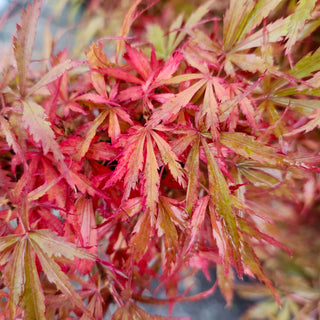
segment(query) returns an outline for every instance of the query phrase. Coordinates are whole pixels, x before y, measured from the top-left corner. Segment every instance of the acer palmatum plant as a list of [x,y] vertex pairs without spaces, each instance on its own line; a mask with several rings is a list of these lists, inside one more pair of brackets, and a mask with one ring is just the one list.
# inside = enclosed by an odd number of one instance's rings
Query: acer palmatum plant
[[[46,33],[46,51],[51,50],[49,59],[32,61],[32,53],[41,6],[41,0],[35,0],[24,9],[11,44],[1,58],[0,99],[0,165],[0,249],[1,281],[0,319],[104,319],[111,304],[118,306],[111,319],[165,319],[161,316],[147,314],[137,302],[170,305],[207,296],[219,287],[229,306],[233,301],[235,272],[240,279],[245,274],[256,278],[265,285],[236,285],[238,293],[248,298],[267,297],[245,314],[244,319],[268,318],[273,319],[314,319],[319,313],[319,269],[317,227],[319,223],[319,196],[320,54],[318,36],[320,4],[317,0],[286,1],[282,0],[231,0],[228,8],[221,17],[221,1],[205,1],[187,17],[172,13],[175,7],[164,1],[149,3],[137,0],[128,8],[117,36],[100,38],[89,45],[83,61],[70,60],[66,49],[54,54],[55,41]],[[217,281],[210,290],[194,295],[178,293],[178,284],[187,275],[201,270],[209,280],[209,270],[214,266],[217,271]],[[162,301],[148,292],[156,279],[160,284],[156,291],[163,290],[168,298]],[[104,48],[106,41],[117,44],[114,56],[107,57]],[[92,8],[101,7],[100,13],[105,12],[99,1],[91,1]]]

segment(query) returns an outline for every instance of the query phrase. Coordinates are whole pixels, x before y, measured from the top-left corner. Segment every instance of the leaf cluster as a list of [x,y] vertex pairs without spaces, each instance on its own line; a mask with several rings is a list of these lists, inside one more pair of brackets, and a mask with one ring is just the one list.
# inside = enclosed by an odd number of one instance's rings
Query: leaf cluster
[[[161,316],[148,314],[136,303],[168,303],[171,309],[175,303],[203,298],[219,287],[229,306],[233,302],[235,277],[252,276],[264,284],[273,298],[264,303],[273,308],[268,316],[273,319],[289,319],[292,313],[297,317],[310,317],[317,312],[319,269],[301,247],[301,242],[313,247],[312,239],[289,233],[298,231],[315,234],[311,225],[319,222],[319,129],[320,125],[319,80],[320,71],[318,43],[314,36],[320,24],[320,3],[315,0],[288,1],[280,0],[232,0],[221,16],[219,1],[203,1],[190,15],[165,16],[173,9],[164,0],[163,5],[136,0],[127,8],[118,34],[92,41],[81,61],[70,59],[67,50],[54,52],[55,40],[49,39],[50,59],[31,61],[42,0],[34,0],[23,11],[7,56],[0,64],[0,289],[0,317],[14,319],[104,319],[112,303],[118,306],[111,319],[165,319]],[[181,296],[177,286],[188,274],[201,271],[209,278],[210,267],[217,267],[217,281],[209,291],[190,296],[187,289]],[[255,318],[266,306],[261,304],[247,312],[246,319]],[[90,25],[82,43],[95,35],[96,29]],[[113,55],[105,52],[105,42],[115,43]],[[160,300],[152,295],[163,289],[168,299]],[[291,268],[296,268],[299,280],[290,278]],[[160,284],[155,293],[150,290],[156,279]],[[103,6],[97,1],[91,1],[91,7]],[[285,306],[280,312],[276,305]]]

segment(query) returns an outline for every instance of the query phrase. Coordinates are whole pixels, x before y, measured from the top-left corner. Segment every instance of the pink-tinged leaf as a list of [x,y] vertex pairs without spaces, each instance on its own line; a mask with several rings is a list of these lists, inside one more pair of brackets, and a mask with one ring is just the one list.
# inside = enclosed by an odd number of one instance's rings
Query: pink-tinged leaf
[[13,50],[11,46],[7,51],[2,51],[2,58],[0,61],[0,91],[2,92],[4,88],[6,88],[15,76],[17,72],[17,68],[15,64],[13,52]]
[[177,70],[183,58],[183,56],[182,54],[178,52],[178,53],[171,55],[166,64],[161,70],[157,76],[154,82],[156,83],[161,81],[162,82],[166,80],[171,79],[173,75]]
[[145,95],[145,91],[144,93],[142,86],[132,86],[130,87],[120,91],[118,96],[117,97],[118,100],[121,101],[127,101],[127,100],[131,101],[135,101],[141,99]]
[[277,302],[280,307],[281,303],[280,298],[277,292],[269,278],[266,275],[263,270],[258,257],[256,255],[253,249],[247,243],[243,242],[242,256],[244,264],[248,266],[251,272],[255,275],[256,275],[259,280],[265,283],[265,284],[272,293]]
[[190,50],[186,50],[189,48],[186,48],[183,53],[184,57],[189,65],[198,70],[204,75],[209,74],[209,69],[207,63],[203,60],[198,57],[200,56],[196,54],[198,53],[190,52]]
[[240,68],[245,71],[249,71],[250,72],[255,73],[258,71],[262,73],[266,71],[268,68],[268,66],[264,60],[260,57],[255,54],[251,54],[245,53],[247,54],[237,53],[232,53],[227,56],[227,60],[228,60],[235,64]]
[[[82,237],[82,246],[88,249],[86,251],[95,255],[97,254],[97,228],[95,218],[95,214],[93,206],[92,199],[85,196],[85,195],[78,199],[75,205],[77,214],[79,214],[80,218],[80,233]],[[94,265],[94,261],[81,260],[78,267],[81,272],[85,274],[89,273],[92,269]]]
[[36,34],[37,24],[41,9],[41,0],[34,0],[32,4],[28,2],[27,10],[23,9],[20,25],[17,25],[17,32],[16,37],[13,38],[14,51],[17,64],[19,79],[19,87],[20,93],[23,97],[26,92],[26,81],[27,77],[28,69],[31,59],[33,46]]
[[62,178],[62,176],[58,177],[57,177],[49,182],[45,182],[45,183],[29,192],[27,198],[29,202],[37,200],[43,196],[48,193],[48,191],[58,183]]
[[158,233],[158,238],[163,236],[164,240],[164,252],[163,263],[164,271],[169,273],[171,269],[176,261],[176,258],[179,247],[178,240],[178,235],[177,230],[171,218],[172,212],[168,212],[167,209],[168,206],[166,205],[163,206],[161,199],[159,202],[158,215],[157,219],[156,226]]
[[231,0],[229,8],[226,12],[223,23],[223,46],[225,51],[230,51],[233,47],[238,41],[241,35],[241,32],[245,29],[246,23],[256,3],[252,1],[240,0]]
[[23,108],[22,121],[24,128],[32,135],[35,142],[40,142],[45,155],[50,151],[52,152],[56,160],[62,162],[64,158],[57,142],[55,139],[55,135],[53,131],[50,126],[50,122],[46,120],[47,116],[43,107],[38,104],[31,99],[27,99],[22,101]]
[[102,43],[99,41],[94,41],[90,46],[89,50],[86,54],[90,66],[95,69],[100,68],[107,67],[111,64],[108,59],[106,54],[104,51]]
[[240,51],[256,47],[261,47],[265,41],[264,38],[266,33],[268,43],[271,43],[279,41],[285,36],[287,35],[288,29],[288,18],[285,19],[281,18],[273,22],[266,25],[265,31],[263,28],[245,38],[237,44],[235,46],[234,51]]
[[[82,299],[74,287],[70,282],[66,274],[61,270],[59,266],[47,253],[47,249],[40,244],[43,244],[42,239],[30,235],[30,241],[35,252],[38,258],[43,270],[47,277],[50,283],[54,283],[59,290],[75,305],[88,315],[92,319],[90,312],[86,308],[83,303]],[[55,251],[59,250],[59,245],[53,250]]]
[[135,189],[138,181],[139,172],[142,171],[144,163],[144,148],[146,136],[146,132],[143,128],[139,128],[139,131],[128,139],[124,150],[117,166],[111,177],[107,182],[105,186],[106,188],[112,186],[116,182],[120,180],[124,177],[124,185],[125,189],[123,195],[124,200],[128,199],[131,189]]
[[45,320],[45,299],[42,287],[40,281],[35,260],[35,255],[33,251],[32,247],[29,241],[27,241],[26,246],[25,258],[24,263],[24,269],[25,277],[23,294],[22,299],[22,307],[24,311],[24,315],[25,319]]
[[134,303],[130,302],[128,302],[128,303],[121,307],[116,310],[112,316],[112,320],[167,320],[168,318],[163,316],[157,315],[153,315],[149,314]]
[[94,185],[94,183],[81,173],[73,169],[69,172],[71,180],[76,187],[80,190],[82,194],[88,193],[89,195],[93,197],[97,195],[104,199],[108,200],[108,199],[107,195],[102,192],[99,188]]
[[287,164],[286,157],[277,153],[272,147],[267,146],[263,143],[258,141],[252,136],[247,135],[243,133],[222,132],[220,142],[224,145],[229,148],[236,153],[246,158],[250,158],[258,162],[265,164],[277,166],[281,166]]
[[132,198],[125,201],[123,205],[119,208],[119,214],[121,218],[122,221],[125,221],[133,217],[139,213],[143,207],[142,204],[142,198],[140,197],[135,197],[137,198]]
[[74,61],[70,61],[72,60],[68,59],[56,65],[46,73],[45,74],[34,86],[27,90],[27,96],[29,96],[36,92],[39,89],[44,86],[45,86],[55,80],[62,76],[65,72],[79,65],[81,63]]
[[219,109],[220,113],[219,117],[219,121],[222,122],[228,119],[229,116],[235,108],[235,107],[240,101],[248,96],[260,83],[264,77],[265,74],[262,74],[257,81],[256,81],[246,89],[243,93],[239,94],[234,98],[229,100],[224,101],[220,106]]
[[109,143],[105,142],[98,142],[94,144],[91,144],[86,154],[86,158],[96,160],[98,161],[103,160],[110,160],[114,158],[116,154],[114,149],[112,148],[111,147]]
[[36,243],[38,247],[44,251],[48,257],[53,258],[64,257],[72,261],[76,257],[93,261],[97,260],[96,259],[95,255],[88,252],[85,249],[79,248],[74,244],[70,242],[68,242],[62,237],[57,236],[54,232],[52,232],[48,229],[37,230],[29,233],[29,237],[32,241],[32,244]]
[[134,124],[129,115],[123,108],[117,107],[113,107],[112,110],[117,116],[118,117],[132,126],[134,125]]
[[106,105],[110,104],[110,101],[104,96],[98,95],[100,94],[90,93],[86,93],[79,96],[77,96],[75,100],[78,101],[83,101],[90,102],[96,104]]
[[[89,302],[87,308],[93,316],[95,320],[103,320],[103,308],[104,302],[103,298],[99,292],[95,292],[92,297],[91,297]],[[92,320],[85,314],[83,314],[83,316],[78,320]]]
[[16,310],[23,292],[23,288],[25,280],[24,267],[24,258],[25,254],[26,238],[20,238],[20,241],[17,243],[8,263],[4,269],[3,272],[5,283],[7,287],[10,291],[9,301],[8,301],[11,319],[16,319]]
[[152,227],[151,223],[151,219],[149,210],[146,210],[146,211],[142,213],[137,222],[132,233],[133,233],[133,235],[128,246],[130,249],[130,251],[136,261],[140,261],[147,250],[149,245]]
[[155,111],[151,117],[151,121],[158,123],[161,121],[168,122],[173,121],[180,110],[185,107],[200,88],[206,83],[207,79],[202,79],[192,85],[187,89],[183,91],[178,94],[173,98],[169,100],[161,106],[159,110]]
[[27,164],[25,157],[25,154],[22,149],[18,142],[17,138],[13,132],[10,124],[9,121],[4,118],[5,117],[0,116],[0,127],[5,137],[8,144],[13,150],[21,163],[23,163],[26,168]]
[[285,134],[284,136],[291,136],[300,133],[304,132],[305,133],[309,132],[315,129],[316,128],[320,128],[320,109],[317,109],[313,111],[309,116],[310,121],[309,121],[304,125],[299,128],[296,129]]
[[180,229],[184,230],[187,226],[187,222],[188,216],[183,208],[177,200],[163,196],[160,196],[159,199],[163,208],[168,214],[172,222]]
[[292,252],[278,241],[272,237],[259,231],[258,228],[248,221],[240,217],[238,217],[239,228],[242,230],[240,231],[245,233],[251,237],[253,237],[258,240],[261,241],[263,240],[274,246],[276,246],[281,248],[285,250],[289,253],[292,254]]
[[185,135],[180,138],[173,141],[171,145],[173,152],[178,155],[181,155],[187,148],[196,138],[197,136],[197,132],[195,131],[189,130],[189,132]]
[[126,51],[127,55],[126,59],[128,63],[132,65],[135,70],[139,73],[144,80],[148,79],[152,72],[152,70],[149,62],[146,56],[140,51],[140,52],[126,43]]
[[213,85],[212,81],[208,81],[206,85],[205,96],[204,94],[203,104],[201,110],[201,116],[206,118],[205,119],[205,124],[207,131],[211,128],[216,127],[218,123],[218,105],[213,90]]
[[199,153],[200,139],[196,137],[196,140],[189,154],[185,165],[185,169],[188,175],[188,184],[186,198],[186,211],[190,214],[195,204],[198,199],[199,176]]
[[103,122],[107,116],[108,114],[108,110],[104,110],[97,116],[86,131],[85,135],[83,139],[80,143],[80,147],[79,147],[77,152],[75,153],[73,157],[75,161],[79,162],[84,156],[88,150],[91,143],[95,135],[98,128]]
[[[6,235],[8,236],[4,236],[0,237],[0,253],[6,250],[10,250],[11,251],[13,247],[20,239],[20,235]],[[6,263],[6,261],[4,261],[0,260],[0,265]]]
[[[64,208],[66,203],[67,185],[64,181],[58,181],[58,182],[49,189],[48,189],[47,193],[49,201],[55,202],[59,207]],[[42,158],[42,164],[43,164],[45,180],[49,183],[52,181],[56,181],[56,180],[59,176],[59,175],[55,169],[49,161],[45,160],[47,159]]]
[[255,111],[251,101],[247,98],[245,97],[239,102],[240,108],[242,112],[245,116],[252,128],[255,129],[256,127],[255,115]]
[[154,131],[151,131],[152,138],[153,138],[160,152],[162,161],[163,161],[165,165],[168,165],[168,167],[171,173],[174,178],[180,185],[185,186],[185,181],[183,171],[180,164],[179,164],[177,155],[173,152],[169,144],[159,135]]
[[[240,276],[243,272],[242,267],[240,249],[240,238],[237,226],[236,218],[232,206],[232,200],[227,183],[221,171],[216,162],[213,154],[204,138],[201,138],[205,153],[208,165],[209,186],[211,206],[213,206],[217,219],[215,220],[221,220],[223,228],[221,236],[227,239],[226,244],[227,242],[229,248],[227,253],[232,260]],[[225,252],[220,255],[225,255]],[[226,267],[229,267],[227,262]]]
[[222,265],[218,264],[217,263],[216,269],[218,284],[219,288],[227,303],[226,307],[230,307],[232,304],[234,293],[234,280],[235,278],[234,273],[232,268],[229,269],[226,274],[225,270]]
[[133,123],[129,115],[122,109],[117,107],[114,107],[109,109],[109,122],[108,133],[112,143],[115,143],[116,139],[120,136],[121,132],[121,130],[118,117],[119,118],[133,126]]
[[136,77],[125,71],[124,71],[120,68],[113,68],[109,67],[107,68],[103,68],[99,69],[100,72],[116,79],[122,80],[126,82],[132,82],[130,83],[140,84],[140,85],[144,83],[145,82]]
[[198,79],[203,79],[204,77],[204,75],[199,73],[191,73],[187,74],[181,74],[164,80],[159,83],[159,85],[162,85],[178,84],[182,82],[195,80]]
[[150,134],[147,135],[146,146],[147,150],[146,159],[144,166],[144,185],[143,183],[144,195],[146,200],[145,204],[150,210],[152,217],[152,223],[154,218],[153,216],[156,211],[156,206],[159,200],[159,193],[160,179],[158,171],[158,165],[153,146],[152,140]]
[[191,234],[191,238],[187,249],[186,252],[187,253],[191,250],[194,243],[196,239],[199,234],[199,231],[203,223],[205,216],[209,200],[209,196],[202,197],[204,198],[199,199],[195,205],[195,209],[192,215],[191,223],[190,228]]
[[[138,5],[143,1],[141,0],[135,0],[131,6],[130,7],[126,14],[122,24],[119,36],[120,38],[128,36],[131,27],[138,15]],[[117,44],[116,60],[119,62],[123,55],[124,48],[125,44],[124,40],[119,40]]]

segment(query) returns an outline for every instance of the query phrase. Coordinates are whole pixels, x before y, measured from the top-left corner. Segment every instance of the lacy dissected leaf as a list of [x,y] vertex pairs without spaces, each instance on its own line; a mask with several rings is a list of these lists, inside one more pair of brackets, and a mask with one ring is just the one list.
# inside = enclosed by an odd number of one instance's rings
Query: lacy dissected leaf
[[221,227],[222,225],[221,235],[228,247],[226,252],[220,252],[220,254],[225,260],[226,267],[228,270],[230,260],[232,261],[240,275],[243,273],[243,269],[241,261],[240,246],[241,246],[239,233],[237,227],[236,217],[232,207],[232,200],[227,183],[221,171],[216,162],[213,154],[204,138],[202,138],[202,143],[206,155],[208,166],[209,186],[211,206],[213,206],[217,220],[221,220]]
[[186,198],[186,212],[191,213],[193,208],[195,204],[198,199],[199,177],[199,157],[200,139],[196,137],[196,141],[195,141],[189,154],[185,165],[185,169],[188,175],[188,182]]
[[[143,1],[141,0],[135,0],[134,2],[126,14],[122,24],[119,36],[122,37],[126,37],[129,33],[131,27],[138,15],[138,5]],[[125,44],[123,39],[117,42],[117,51],[116,56],[119,61],[122,56]]]
[[[98,238],[95,218],[95,214],[93,206],[92,199],[85,196],[80,197],[75,204],[76,211],[80,216],[80,233],[82,237],[82,243],[81,243],[83,247],[87,248],[87,252],[89,252],[93,254],[97,254],[97,238]],[[81,261],[79,267],[82,273],[86,273],[90,272],[94,264],[94,261]]]
[[100,68],[107,67],[111,64],[110,63],[105,52],[104,52],[102,43],[99,41],[94,41],[90,46],[89,50],[86,54],[89,63],[92,68]]
[[73,169],[69,171],[70,176],[72,181],[76,187],[80,190],[82,194],[88,193],[89,195],[93,197],[96,195],[100,196],[102,198],[107,200],[108,196],[100,189],[96,186],[94,182],[89,179],[83,174],[79,172],[76,171],[76,168],[73,168]]
[[137,50],[131,46],[127,43],[126,44],[126,52],[127,58],[126,58],[128,62],[140,75],[144,80],[147,80],[151,74],[152,73],[152,69],[147,57],[140,51]]
[[58,181],[59,177],[59,175],[55,168],[53,167],[51,163],[44,158],[42,158],[42,163],[44,170],[45,181],[49,184],[53,181],[57,182],[49,188],[46,192],[47,195],[49,200],[55,202],[59,207],[63,208],[65,207],[67,190],[67,184],[63,181]]
[[178,249],[178,234],[175,226],[171,219],[170,215],[167,211],[165,206],[162,205],[161,200],[159,203],[157,222],[158,237],[164,237],[165,254],[164,259],[164,270],[169,273],[173,263],[175,263],[177,255]]
[[150,213],[154,215],[156,210],[156,206],[158,202],[159,194],[160,179],[158,171],[158,165],[153,146],[152,140],[150,135],[148,133],[146,141],[146,158],[144,166],[144,184],[143,182],[144,190],[145,202],[146,206],[150,209]]
[[[201,20],[210,10],[211,7],[215,0],[210,0],[208,1],[207,1],[196,9],[190,16],[185,23],[184,26],[183,30],[178,33],[178,34],[172,45],[169,42],[170,48],[175,49],[185,37],[187,32],[190,32]],[[177,24],[177,28],[179,28],[179,25],[180,21],[178,18]],[[170,30],[174,30],[173,28]]]
[[26,246],[24,260],[24,267],[25,277],[23,294],[22,299],[22,307],[24,311],[24,319],[29,320],[45,320],[45,300],[43,290],[40,281],[35,260],[35,255],[31,245],[29,241],[27,241]]
[[274,296],[280,307],[281,305],[280,298],[277,292],[272,283],[263,270],[258,257],[257,256],[251,246],[250,247],[247,243],[243,242],[243,246],[242,253],[243,262],[248,266],[253,274],[257,276],[260,281],[264,282],[266,286],[267,286]]
[[306,55],[298,61],[290,71],[290,74],[298,78],[301,78],[309,76],[314,72],[320,70],[320,48],[318,48],[315,52],[311,53],[311,52]]
[[94,120],[86,131],[84,138],[80,141],[79,145],[80,145],[77,152],[74,156],[75,161],[80,161],[86,153],[87,152],[92,141],[95,135],[98,128],[103,122],[107,116],[108,114],[108,110],[105,110],[99,114]]
[[60,237],[51,231],[46,229],[47,230],[38,230],[29,233],[29,237],[32,241],[32,243],[36,243],[36,245],[44,251],[48,257],[56,257],[54,258],[64,257],[72,261],[76,257],[89,260],[95,261],[96,257],[92,254],[86,251],[85,249],[79,248],[74,244],[70,242],[65,241],[64,237]]
[[285,46],[286,50],[286,54],[290,54],[291,51],[293,46],[296,42],[298,38],[299,33],[303,27],[307,20],[311,18],[311,12],[313,9],[317,1],[315,0],[299,0],[299,1],[294,13],[289,17],[289,25],[288,32],[287,36],[288,40]]
[[[0,237],[0,252],[2,253],[6,251],[10,253],[12,249],[12,248],[20,238],[20,236],[16,235],[10,235],[6,236]],[[0,260],[0,261],[3,265],[6,261],[4,261]]]
[[[265,74],[264,73],[258,78],[259,79],[249,86],[242,92],[238,89],[235,90],[236,95],[233,99],[231,95],[230,94],[226,100],[225,98],[221,104],[220,103],[219,110],[220,111],[219,120],[221,122],[227,120],[230,122],[230,117],[232,120],[232,115],[234,110],[237,114],[237,110],[236,108],[237,104],[241,104],[240,105],[243,110],[243,106],[247,104],[247,98],[252,92],[255,88],[257,88],[263,79]],[[247,116],[246,112],[243,113]],[[249,109],[246,106],[245,109]]]
[[35,142],[40,142],[45,155],[50,151],[52,152],[56,160],[62,162],[64,158],[61,152],[58,144],[55,139],[55,135],[49,123],[46,119],[47,117],[43,108],[33,100],[27,99],[22,101],[23,109],[22,119],[23,125],[28,131],[32,135]]
[[226,272],[222,265],[218,264],[217,263],[216,271],[217,275],[217,279],[220,290],[224,297],[227,303],[227,307],[232,305],[232,303],[234,295],[234,277],[235,279],[234,273],[232,268],[231,268]]
[[242,133],[222,132],[220,142],[224,145],[232,150],[236,153],[246,158],[250,158],[260,163],[265,164],[277,166],[281,166],[287,164],[286,158],[282,155],[278,154],[273,148],[265,145],[265,144],[254,139],[254,137]]
[[309,132],[315,129],[316,128],[320,128],[320,109],[316,109],[309,117],[310,120],[304,125],[302,126],[301,127],[289,132],[290,133],[285,134],[285,136],[289,136],[294,135],[298,133],[304,132],[305,133]]
[[249,0],[231,0],[230,4],[230,8],[228,9],[224,18],[224,27],[223,31],[224,37],[224,49],[230,49],[234,46],[237,47],[237,43],[241,42],[245,37],[249,33],[257,26],[261,23],[264,18],[268,16],[270,12],[274,11],[276,8],[283,0],[261,0],[257,1]]
[[227,10],[224,18],[223,31],[224,48],[227,50],[231,48],[238,40],[246,25],[248,19],[255,5],[254,1],[248,0],[241,0],[239,1],[235,0],[231,0],[229,9]]
[[132,135],[127,139],[125,148],[122,153],[122,155],[114,172],[110,179],[107,182],[105,187],[110,187],[114,183],[122,179],[125,175],[124,181],[124,185],[125,189],[123,195],[124,199],[128,199],[131,189],[135,189],[138,178],[139,172],[142,171],[144,163],[144,148],[146,137],[146,132],[143,128],[139,128],[136,134]]
[[272,237],[258,230],[258,228],[248,221],[240,217],[238,219],[239,227],[241,230],[241,232],[243,232],[252,237],[260,241],[263,240],[275,246],[281,247],[282,248],[290,253],[292,252],[289,249],[284,246],[278,241]]
[[19,239],[20,240],[16,245],[8,263],[3,271],[6,285],[10,292],[9,301],[9,305],[10,315],[12,319],[15,319],[16,309],[19,303],[20,298],[23,292],[23,288],[25,279],[24,270],[24,257],[25,253],[26,239]]
[[32,51],[36,33],[38,19],[40,15],[41,5],[42,0],[34,0],[33,4],[29,3],[26,10],[24,8],[22,13],[20,25],[17,25],[17,35],[13,39],[14,51],[17,64],[19,79],[19,84],[20,94],[23,96],[26,92],[26,82],[28,70],[32,54]]
[[250,35],[245,38],[234,46],[234,51],[239,51],[248,49],[262,46],[265,42],[266,35],[268,43],[273,43],[279,41],[287,35],[288,29],[288,18],[284,19],[285,18],[280,18],[274,22],[266,25],[265,30],[261,29]]
[[155,121],[157,124],[161,121],[168,122],[175,120],[176,116],[180,110],[188,104],[192,98],[201,87],[205,85],[207,79],[201,79],[195,83],[185,90],[179,93],[174,97],[163,104],[160,109],[154,112],[151,117],[151,121]]
[[195,203],[195,207],[194,211],[192,215],[191,223],[190,227],[191,235],[190,241],[187,249],[186,252],[189,252],[193,245],[199,233],[199,231],[203,223],[205,216],[209,200],[209,196],[205,196],[197,201],[197,203]]
[[230,61],[235,64],[240,68],[243,70],[248,71],[254,73],[258,71],[262,73],[265,72],[268,67],[268,66],[264,60],[260,57],[255,54],[250,54],[232,53],[227,56],[228,61]]
[[11,46],[7,51],[3,51],[2,54],[2,58],[0,62],[0,91],[2,92],[3,89],[6,88],[11,81],[15,76],[17,72],[17,69],[14,62],[14,59],[13,50]]
[[139,219],[136,224],[133,231],[133,235],[131,239],[130,240],[129,247],[131,252],[134,256],[135,260],[137,261],[141,260],[141,259],[147,250],[148,249],[151,235],[151,216],[149,210],[146,210],[145,212],[140,215]]
[[27,91],[27,96],[29,96],[36,92],[37,90],[62,76],[65,72],[79,65],[79,62],[73,61],[69,59],[66,60],[56,65],[52,68],[33,86]]
[[158,315],[153,315],[149,314],[134,303],[129,302],[125,305],[117,309],[112,316],[112,320],[138,320],[136,319],[143,320],[166,320],[169,318]]
[[264,166],[254,161],[244,161],[237,164],[237,167],[240,173],[248,179],[253,184],[258,187],[263,187],[272,188],[279,184],[283,179],[282,175],[284,174],[282,169]]
[[275,103],[285,107],[289,106],[292,110],[296,111],[304,115],[308,116],[317,109],[320,108],[320,102],[319,100],[305,99],[298,99],[294,98],[277,96],[278,97],[271,97],[273,98],[271,100]]
[[173,152],[169,144],[158,134],[154,131],[151,131],[152,138],[153,138],[159,150],[161,157],[161,158],[165,165],[167,165],[171,173],[174,178],[180,185],[184,186],[185,184],[183,172],[180,164],[179,164],[177,155]]
[[4,118],[5,117],[0,116],[0,127],[4,134],[6,140],[8,144],[13,150],[17,156],[19,160],[22,163],[26,166],[26,162],[25,155],[20,145],[16,136],[13,131],[9,121]]
[[[75,305],[88,315],[91,318],[90,312],[86,308],[83,303],[82,299],[77,292],[75,288],[70,282],[68,276],[63,272],[59,266],[50,256],[57,256],[57,250],[63,249],[62,255],[68,257],[80,256],[88,259],[92,259],[92,256],[87,253],[85,254],[80,251],[80,253],[76,248],[72,248],[72,245],[67,244],[67,250],[66,247],[66,243],[61,241],[51,240],[50,236],[47,242],[46,240],[48,239],[42,240],[46,237],[41,235],[41,229],[36,232],[29,234],[30,241],[33,248],[38,258],[42,268],[47,277],[50,282],[55,284],[58,289]],[[52,245],[57,243],[56,250],[53,250]],[[47,250],[45,244],[48,244],[52,247]],[[71,250],[68,249],[71,247]]]
[[201,116],[205,117],[205,124],[207,131],[211,128],[215,128],[219,122],[217,114],[218,114],[218,104],[214,93],[212,81],[208,81],[206,85],[206,87],[203,101],[203,105],[201,109]]

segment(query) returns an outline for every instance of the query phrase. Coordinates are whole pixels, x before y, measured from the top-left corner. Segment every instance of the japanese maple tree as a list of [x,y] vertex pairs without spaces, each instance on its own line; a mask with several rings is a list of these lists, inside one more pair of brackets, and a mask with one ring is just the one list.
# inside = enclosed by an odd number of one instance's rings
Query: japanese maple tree
[[[148,314],[139,303],[168,304],[170,313],[175,303],[204,298],[219,287],[228,305],[232,305],[235,290],[247,298],[254,297],[254,291],[267,298],[246,313],[245,318],[296,319],[312,319],[319,314],[319,295],[320,263],[316,253],[320,246],[315,226],[319,224],[320,76],[320,51],[319,46],[320,2],[315,0],[231,0],[226,10],[218,0],[203,1],[190,15],[171,13],[175,6],[165,1],[133,1],[123,18],[121,26],[110,36],[101,34],[85,46],[85,57],[74,59],[67,49],[56,51],[53,37],[46,38],[50,56],[34,61],[32,57],[37,25],[41,10],[41,0],[35,0],[22,10],[21,19],[0,64],[0,319],[102,319],[108,317],[114,320],[135,319],[166,319],[162,316]],[[208,291],[192,295],[187,288],[182,295],[178,290],[179,282],[201,270],[210,282],[209,269],[214,267],[217,273],[217,280]],[[240,279],[245,275],[258,279],[263,285],[234,285],[235,273]],[[84,21],[92,19],[92,13],[104,4],[91,0]],[[116,45],[114,52],[106,54],[105,49],[110,42]],[[162,289],[167,298],[162,300],[155,296]],[[160,284],[155,293],[151,288],[156,279]],[[291,278],[290,269],[298,270],[296,278]],[[111,305],[117,307],[111,316]],[[5,14],[0,24],[5,23]]]

